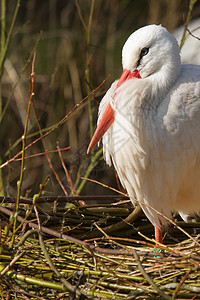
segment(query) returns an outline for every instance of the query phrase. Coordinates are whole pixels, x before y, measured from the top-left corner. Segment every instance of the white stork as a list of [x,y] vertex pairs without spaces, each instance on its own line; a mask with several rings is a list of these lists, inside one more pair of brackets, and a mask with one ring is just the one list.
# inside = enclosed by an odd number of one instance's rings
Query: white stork
[[142,28],[130,35],[122,50],[122,58],[123,72],[120,78],[113,83],[102,100],[99,109],[98,125],[88,149],[88,153],[98,142],[102,137],[104,157],[109,166],[113,163],[122,184],[126,189],[132,201],[136,197],[141,207],[148,218],[155,227],[155,237],[157,242],[162,242],[162,225],[167,223],[163,215],[171,219],[171,211],[178,211],[182,217],[200,210],[200,66],[188,64],[181,64],[178,44],[175,38],[161,25],[150,25]]

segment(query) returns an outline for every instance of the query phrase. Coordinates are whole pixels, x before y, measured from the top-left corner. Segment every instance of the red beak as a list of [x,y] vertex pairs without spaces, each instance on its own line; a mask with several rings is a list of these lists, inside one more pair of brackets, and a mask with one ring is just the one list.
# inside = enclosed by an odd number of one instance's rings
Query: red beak
[[[101,119],[98,125],[90,143],[88,148],[87,153],[89,153],[95,146],[100,140],[111,125],[113,123],[115,115],[113,108],[111,106],[110,102],[109,102]],[[141,78],[138,70],[135,71],[131,73],[129,70],[125,69],[124,70],[117,84],[116,89],[125,81],[135,77],[136,78]],[[113,98],[114,100],[115,94],[115,93],[114,93]]]

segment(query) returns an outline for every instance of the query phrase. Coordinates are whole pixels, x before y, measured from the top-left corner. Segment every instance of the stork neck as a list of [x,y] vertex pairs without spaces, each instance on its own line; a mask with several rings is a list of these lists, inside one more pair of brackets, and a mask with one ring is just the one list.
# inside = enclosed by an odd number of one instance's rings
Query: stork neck
[[174,84],[178,79],[181,71],[181,65],[177,64],[176,63],[176,68],[172,64],[170,65],[166,65],[164,66],[157,72],[148,77],[152,84],[152,96],[153,96],[158,99],[163,97],[169,90]]

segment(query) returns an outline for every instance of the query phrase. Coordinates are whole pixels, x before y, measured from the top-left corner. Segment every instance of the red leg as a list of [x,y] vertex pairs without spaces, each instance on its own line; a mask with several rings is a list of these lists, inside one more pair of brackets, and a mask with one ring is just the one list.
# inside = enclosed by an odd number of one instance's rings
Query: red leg
[[[156,242],[157,242],[162,244],[162,224],[160,221],[160,227],[156,226],[155,227],[155,238]],[[156,243],[157,246],[156,247],[154,250],[155,252],[159,253],[159,254],[163,252],[163,250],[161,249],[159,249],[159,244]],[[161,256],[159,255],[160,256],[155,256],[155,258],[162,258],[162,254]],[[158,265],[161,263],[156,263],[156,265]]]
[[160,227],[156,226],[155,227],[155,238],[156,242],[162,243],[162,223]]

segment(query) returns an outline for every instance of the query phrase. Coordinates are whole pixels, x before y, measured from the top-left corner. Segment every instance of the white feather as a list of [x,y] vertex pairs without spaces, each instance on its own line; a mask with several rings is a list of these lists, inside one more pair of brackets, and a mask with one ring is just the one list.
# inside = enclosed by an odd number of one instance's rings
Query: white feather
[[[175,38],[162,26],[151,25],[140,29],[130,36],[123,49],[123,67],[134,71],[142,47],[149,47],[149,52],[140,63],[137,68],[142,78],[138,79],[134,78],[125,82],[117,89],[113,105],[115,112],[115,120],[103,137],[103,148],[105,160],[109,165],[113,163],[122,184],[126,189],[131,199],[136,197],[145,213],[153,225],[160,226],[160,222],[166,223],[166,219],[162,217],[149,207],[150,206],[170,219],[172,210],[180,211],[181,215],[200,211],[200,92],[200,67],[195,65],[180,65],[179,49]],[[117,81],[115,81],[102,100],[99,109],[99,120],[100,120],[108,104],[115,92]]]

